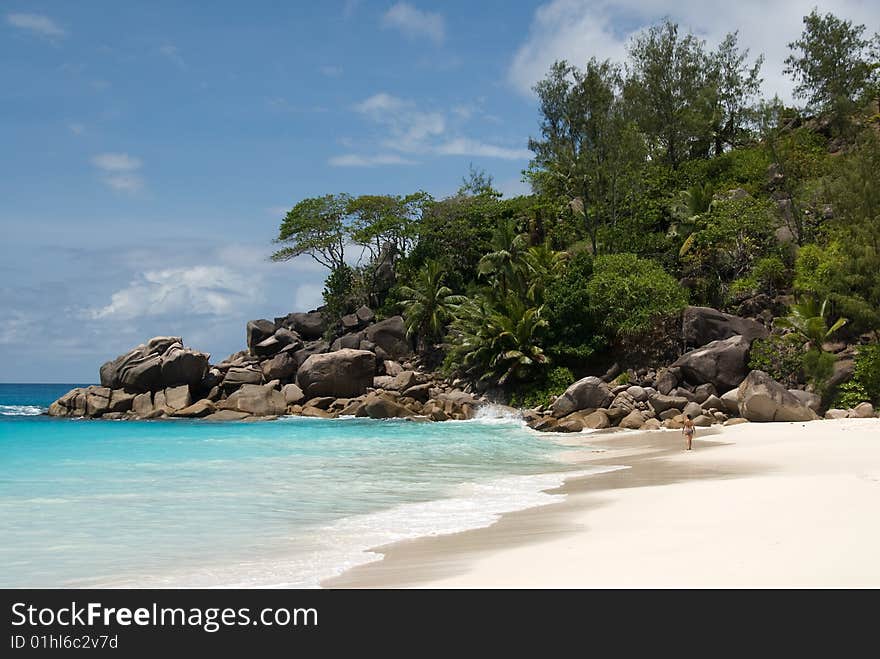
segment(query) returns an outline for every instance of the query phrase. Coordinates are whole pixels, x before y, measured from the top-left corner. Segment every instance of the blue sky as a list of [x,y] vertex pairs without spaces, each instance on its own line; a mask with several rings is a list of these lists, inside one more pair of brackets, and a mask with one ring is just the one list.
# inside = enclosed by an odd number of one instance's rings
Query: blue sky
[[[794,39],[814,2],[738,3],[555,0],[548,2],[247,2],[37,2],[9,0],[0,3],[0,221],[3,237],[0,264],[0,381],[94,381],[99,364],[156,334],[173,334],[220,359],[243,346],[245,321],[317,306],[324,272],[305,257],[286,264],[267,263],[271,241],[286,210],[302,198],[329,193],[407,193],[421,188],[439,197],[455,191],[471,163],[493,175],[497,186],[508,195],[526,191],[519,174],[528,162],[527,139],[537,129],[537,109],[529,89],[557,57],[581,63],[592,55],[622,59],[630,33],[667,15],[715,45],[727,31],[740,28],[744,44],[766,55],[766,86],[787,96],[791,85],[780,75],[786,42]],[[818,5],[877,29],[880,13],[873,3],[852,0]]]

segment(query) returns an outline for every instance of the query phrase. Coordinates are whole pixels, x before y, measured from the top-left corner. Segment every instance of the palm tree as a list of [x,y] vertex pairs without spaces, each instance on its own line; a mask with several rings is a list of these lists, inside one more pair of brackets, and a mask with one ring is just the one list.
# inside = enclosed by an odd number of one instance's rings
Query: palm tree
[[446,273],[437,261],[428,261],[416,276],[413,287],[403,285],[399,291],[406,298],[400,302],[403,307],[407,336],[411,341],[414,337],[421,352],[427,345],[439,341],[447,324],[452,321],[456,307],[467,300],[464,296],[454,295],[451,289],[443,284]]
[[807,343],[811,349],[822,350],[822,344],[847,323],[848,319],[840,317],[829,329],[826,318],[827,299],[819,306],[817,300],[812,297],[792,306],[789,316],[775,320],[777,327],[791,330],[789,335],[795,340]]
[[547,285],[562,274],[569,256],[567,252],[553,250],[548,243],[530,247],[523,254],[518,264],[518,268],[527,287],[525,295],[530,302],[537,304],[543,304],[544,292]]
[[497,226],[490,242],[491,251],[483,256],[478,263],[478,273],[483,276],[494,276],[502,291],[507,291],[514,285],[518,277],[517,263],[527,245],[527,235],[517,232],[515,220],[502,222]]
[[792,305],[789,316],[775,320],[777,327],[791,330],[787,336],[789,340],[807,343],[807,350],[802,356],[802,364],[804,372],[817,393],[825,398],[828,393],[828,382],[832,374],[835,360],[834,355],[823,350],[823,343],[847,323],[847,318],[839,318],[829,329],[826,318],[827,299],[819,306],[815,299],[810,298],[798,304]]
[[479,295],[460,306],[451,328],[451,355],[461,368],[465,375],[484,382],[494,382],[502,386],[514,380],[524,380],[546,365],[548,360],[540,345],[540,333],[547,325],[547,321],[541,317],[542,307],[529,306],[527,302],[516,295],[510,293],[505,296],[491,295]]

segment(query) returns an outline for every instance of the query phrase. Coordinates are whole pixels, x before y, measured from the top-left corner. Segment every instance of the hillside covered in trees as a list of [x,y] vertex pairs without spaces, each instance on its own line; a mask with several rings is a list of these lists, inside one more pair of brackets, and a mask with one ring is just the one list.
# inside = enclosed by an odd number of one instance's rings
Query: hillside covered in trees
[[[518,405],[543,405],[581,376],[609,374],[621,383],[682,354],[681,311],[688,305],[711,307],[761,322],[770,332],[752,343],[749,367],[765,371],[782,384],[818,393],[826,407],[880,398],[880,167],[880,38],[859,25],[815,11],[805,18],[802,36],[791,44],[786,67],[805,106],[796,108],[760,96],[762,56],[741,49],[735,32],[714,49],[669,21],[646,29],[631,41],[627,61],[557,62],[535,88],[540,108],[535,134],[528,143],[534,157],[524,175],[533,193],[504,200],[487,173],[472,169],[456,195],[438,200],[419,190],[407,196],[334,194],[298,201],[282,221],[273,259],[281,261],[307,254],[328,268],[322,310],[331,340],[343,334],[342,317],[366,304],[381,318],[403,314],[408,335],[424,366]],[[853,367],[841,378],[834,367],[847,350]],[[363,253],[356,266],[345,256]]]

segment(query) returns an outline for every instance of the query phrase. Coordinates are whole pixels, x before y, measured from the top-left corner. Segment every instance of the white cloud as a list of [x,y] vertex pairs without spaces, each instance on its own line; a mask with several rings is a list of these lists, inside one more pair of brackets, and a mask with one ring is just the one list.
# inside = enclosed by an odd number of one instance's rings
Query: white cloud
[[335,167],[371,167],[389,165],[413,165],[418,163],[395,154],[358,155],[360,154],[345,154],[329,158],[328,164]]
[[398,2],[389,9],[382,18],[382,27],[398,29],[406,38],[413,40],[423,37],[432,41],[436,44],[441,44],[445,38],[445,18],[440,14],[421,10],[405,2]]
[[44,15],[39,14],[17,13],[11,13],[6,16],[7,23],[17,28],[28,31],[41,37],[54,38],[61,38],[66,36],[67,32],[51,19]]
[[362,113],[396,112],[410,104],[401,99],[386,93],[380,92],[355,105],[355,110]]
[[235,314],[238,306],[252,303],[255,297],[259,297],[259,277],[248,276],[223,266],[195,266],[186,268],[173,268],[144,272],[127,286],[112,294],[110,303],[102,308],[88,310],[88,315],[94,319],[112,319],[127,320],[150,316],[161,316],[175,314],[221,316]]
[[356,111],[365,115],[377,123],[384,125],[389,129],[390,135],[382,144],[386,148],[408,153],[425,152],[426,141],[433,137],[442,135],[446,128],[445,116],[439,112],[424,112],[417,109],[415,103],[381,92],[370,97],[355,106]]
[[110,172],[124,172],[137,170],[141,167],[142,163],[138,158],[130,156],[125,153],[104,153],[96,155],[92,159],[92,163],[100,169]]
[[530,152],[523,148],[512,148],[490,144],[484,141],[453,134],[447,137],[449,130],[447,116],[452,117],[453,131],[462,128],[462,124],[481,111],[479,105],[455,106],[448,112],[436,110],[428,112],[420,110],[413,101],[400,98],[384,92],[380,92],[355,105],[354,110],[387,129],[388,134],[378,142],[379,153],[372,155],[347,154],[333,157],[328,161],[331,166],[370,167],[381,165],[417,164],[409,159],[389,152],[396,151],[407,156],[419,155],[448,156],[473,156],[517,160],[531,158]]
[[105,173],[101,180],[109,187],[117,191],[131,193],[139,191],[144,187],[145,181],[137,172],[142,166],[141,160],[124,153],[103,153],[95,156],[91,159],[93,165]]
[[343,68],[341,66],[333,65],[324,65],[319,68],[319,72],[323,75],[327,77],[337,77],[341,76],[343,72]]
[[7,344],[14,344],[26,342],[31,338],[30,330],[32,330],[34,324],[31,317],[25,313],[15,309],[6,309],[5,314],[7,317],[0,320],[0,345]]
[[533,154],[527,149],[516,149],[487,144],[480,141],[466,138],[456,138],[438,146],[436,150],[439,155],[473,156],[514,160],[529,160]]
[[529,95],[534,84],[544,77],[554,60],[565,59],[581,67],[592,57],[624,61],[630,37],[642,29],[667,17],[706,40],[709,47],[715,47],[728,32],[740,30],[740,47],[749,48],[752,60],[763,52],[766,60],[762,69],[765,94],[777,94],[790,103],[793,84],[782,72],[788,51],[787,44],[797,38],[803,28],[802,18],[816,6],[821,13],[827,12],[868,26],[870,33],[880,22],[880,3],[849,0],[818,2],[814,0],[782,0],[778,2],[759,0],[720,3],[701,0],[681,0],[674,4],[666,0],[554,0],[539,7],[535,12],[528,36],[515,53],[507,74],[508,82],[521,93]]

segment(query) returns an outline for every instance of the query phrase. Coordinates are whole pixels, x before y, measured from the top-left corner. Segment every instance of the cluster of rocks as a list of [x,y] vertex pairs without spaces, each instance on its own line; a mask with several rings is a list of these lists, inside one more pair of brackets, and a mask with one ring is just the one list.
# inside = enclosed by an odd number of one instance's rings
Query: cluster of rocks
[[[371,309],[364,307],[341,319],[341,334],[330,343],[324,315],[318,311],[250,321],[246,327],[247,348],[211,366],[210,355],[185,347],[180,337],[157,337],[104,364],[100,370],[101,385],[74,389],[49,406],[49,415],[114,419],[199,418],[210,420],[270,419],[287,414],[327,418],[346,416],[440,421],[472,418],[478,406],[488,401],[459,380],[452,383],[417,369],[400,315],[377,321]],[[612,368],[602,378],[590,376],[577,381],[549,405],[524,411],[526,421],[533,429],[565,432],[616,427],[635,429],[680,428],[687,414],[700,426],[747,421],[806,421],[818,418],[821,401],[814,393],[786,388],[761,371],[750,371],[748,366],[751,341],[769,334],[762,323],[702,307],[689,307],[683,312],[681,334],[686,352],[666,368],[629,370],[623,384],[619,368]],[[826,418],[873,416],[875,410],[865,403],[851,410],[828,410]],[[841,353],[840,370],[846,372],[848,355]]]
[[412,352],[400,315],[377,322],[371,309],[363,307],[342,319],[343,334],[329,344],[324,338],[328,327],[321,312],[293,313],[273,320],[251,320],[246,327],[247,348],[211,366],[210,355],[184,347],[181,337],[157,337],[103,365],[100,370],[101,385],[73,389],[49,407],[49,415],[114,419],[199,418],[219,421],[275,418],[288,413],[314,417],[361,416],[376,418],[403,418],[436,421],[471,418],[477,405],[485,400],[412,368]]
[[751,341],[768,336],[768,329],[760,322],[730,315],[706,307],[687,307],[682,315],[682,338],[688,351],[666,368],[628,372],[628,382],[614,386],[613,381],[619,375],[619,369],[612,369],[603,378],[587,377],[574,383],[548,407],[531,410],[527,413],[527,423],[534,429],[561,432],[576,432],[586,428],[597,429],[615,427],[638,429],[681,428],[687,414],[697,426],[707,426],[718,423],[731,424],[747,421],[805,421],[817,419],[821,401],[818,395],[803,390],[787,389],[764,372],[748,369]]
[[[560,432],[578,432],[584,429],[601,429],[615,427],[646,430],[682,428],[686,416],[690,416],[696,426],[708,426],[719,423],[730,425],[743,422],[806,421],[818,419],[819,396],[800,390],[787,390],[763,371],[750,371],[739,385],[721,394],[710,382],[691,387],[679,386],[664,394],[654,387],[624,384],[613,387],[598,377],[583,378],[572,385],[546,409],[529,410],[526,418],[529,426],[537,430]],[[673,377],[668,371],[662,375],[668,380]]]
[[859,418],[871,418],[875,416],[876,412],[873,405],[869,402],[863,402],[852,408],[846,409],[834,408],[828,409],[823,417],[826,419]]

